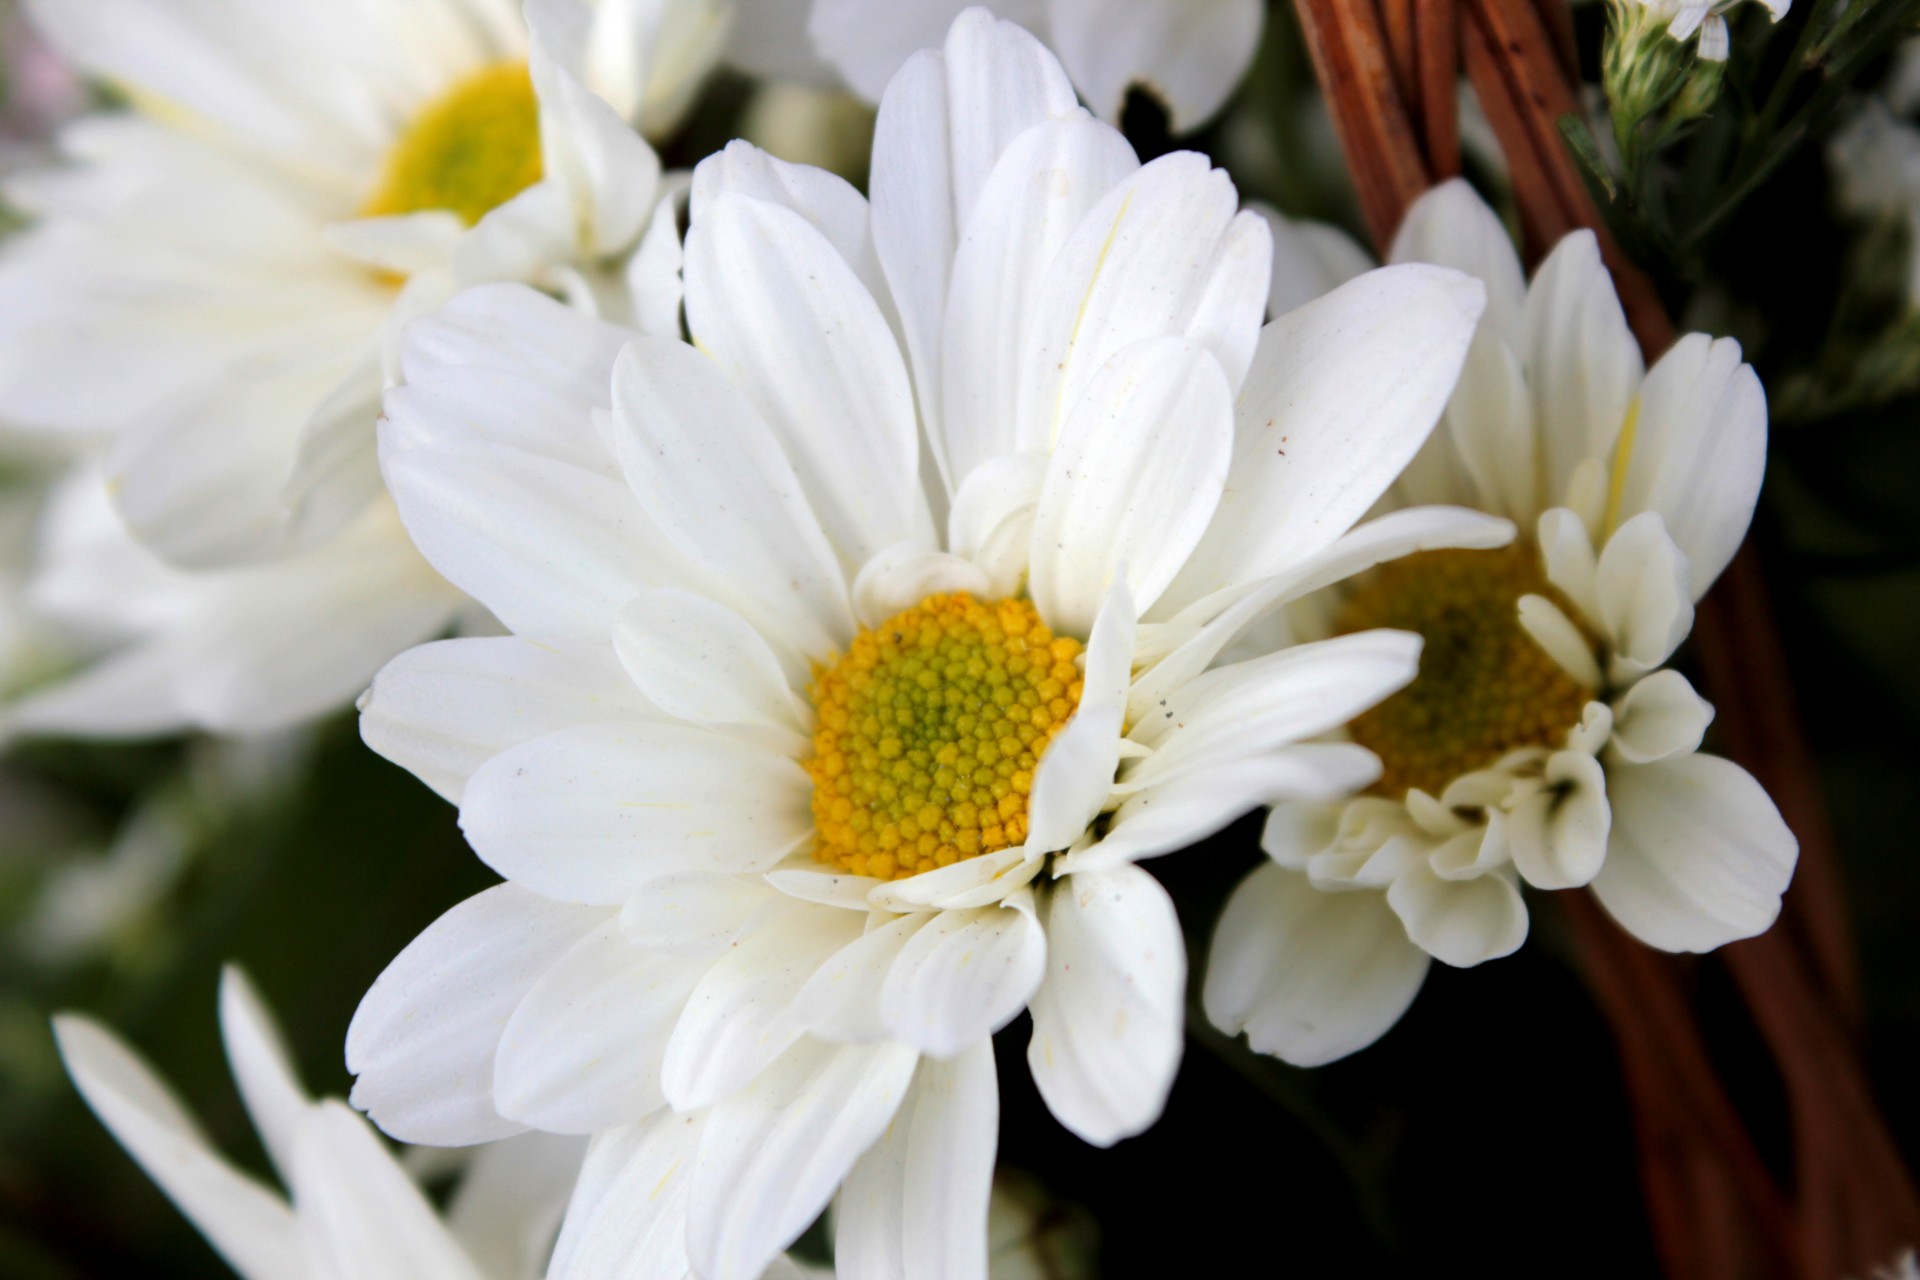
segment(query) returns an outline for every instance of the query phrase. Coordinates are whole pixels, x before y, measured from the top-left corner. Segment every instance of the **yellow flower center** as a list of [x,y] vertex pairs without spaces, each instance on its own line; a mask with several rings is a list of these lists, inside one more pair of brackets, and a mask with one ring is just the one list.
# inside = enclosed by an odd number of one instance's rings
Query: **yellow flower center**
[[1344,602],[1334,625],[1340,634],[1381,627],[1418,632],[1425,642],[1416,681],[1349,724],[1351,737],[1380,756],[1384,772],[1373,791],[1396,799],[1415,787],[1437,796],[1458,776],[1490,765],[1517,748],[1558,746],[1578,720],[1592,691],[1570,676],[1519,624],[1517,602],[1525,594],[1544,595],[1577,622],[1580,617],[1567,599],[1546,580],[1536,547],[1518,542],[1497,550],[1445,550],[1420,553],[1384,565]]
[[819,674],[811,691],[817,714],[813,756],[806,765],[815,785],[812,806],[818,833],[817,860],[855,874],[898,879],[1023,843],[1035,768],[1048,746],[1078,707],[1082,685],[1076,661],[1084,649],[1076,639],[1053,636],[1030,604],[1016,599],[985,603],[962,593],[932,596],[857,636],[846,655]]
[[394,216],[432,210],[450,210],[469,225],[541,179],[543,168],[537,101],[527,64],[518,62],[493,65],[463,80],[420,112],[389,152],[378,187],[362,210],[363,216]]

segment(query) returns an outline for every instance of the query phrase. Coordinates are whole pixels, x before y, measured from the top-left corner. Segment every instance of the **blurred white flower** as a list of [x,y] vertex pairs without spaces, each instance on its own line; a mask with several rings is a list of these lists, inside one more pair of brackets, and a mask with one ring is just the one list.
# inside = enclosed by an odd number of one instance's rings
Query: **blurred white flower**
[[229,967],[220,990],[221,1025],[231,1067],[258,1134],[287,1193],[278,1193],[228,1162],[215,1151],[170,1090],[124,1042],[92,1019],[69,1013],[54,1018],[55,1034],[69,1074],[100,1120],[244,1280],[538,1280],[581,1158],[579,1142],[533,1134],[475,1152],[444,1212],[438,1210],[370,1126],[342,1101],[310,1099],[297,1079],[277,1029],[243,974]]
[[[60,138],[70,166],[13,176],[6,198],[39,221],[0,250],[0,419],[21,427],[108,440],[105,489],[134,540],[174,567],[172,581],[143,569],[116,598],[96,579],[102,629],[145,615],[110,673],[66,694],[64,721],[42,702],[35,728],[86,733],[137,731],[117,704],[123,697],[147,714],[144,731],[193,726],[235,731],[295,722],[353,696],[387,655],[445,630],[464,604],[411,549],[382,490],[372,432],[402,323],[474,281],[520,279],[639,325],[678,325],[677,240],[654,154],[609,102],[643,114],[647,98],[640,32],[669,28],[661,0],[530,0],[524,25],[515,0],[299,0],[265,9],[243,0],[38,0],[31,7],[44,33],[71,63],[120,89],[138,110],[80,120]],[[201,621],[183,621],[187,595],[200,598]],[[136,676],[172,686],[140,690]]]
[[1713,711],[1666,662],[1690,631],[1695,603],[1730,560],[1749,524],[1765,466],[1765,395],[1734,341],[1690,333],[1647,371],[1590,232],[1566,237],[1528,284],[1504,226],[1463,181],[1429,191],[1410,211],[1394,244],[1393,260],[1447,263],[1482,278],[1489,303],[1442,427],[1406,471],[1386,505],[1450,502],[1514,520],[1523,536],[1507,549],[1437,551],[1400,560],[1319,600],[1317,615],[1295,619],[1308,634],[1393,627],[1425,636],[1419,679],[1347,727],[1351,738],[1380,755],[1384,772],[1369,794],[1341,803],[1286,803],[1274,809],[1262,843],[1270,859],[1236,890],[1217,928],[1204,995],[1209,1017],[1263,1051],[1308,1066],[1371,1044],[1411,1003],[1432,958],[1465,967],[1515,951],[1528,934],[1521,882],[1548,890],[1589,886],[1619,922],[1644,942],[1671,951],[1704,951],[1769,928],[1796,862],[1797,844],[1759,784],[1736,764],[1697,752]]
[[1505,520],[1418,510],[1354,527],[1432,430],[1470,342],[1484,291],[1461,273],[1418,265],[1376,271],[1264,328],[1269,231],[1204,157],[1180,152],[1141,166],[1120,133],[1083,112],[1059,63],[1028,33],[975,9],[904,67],[879,108],[870,205],[843,181],[734,144],[695,172],[686,255],[688,346],[590,320],[520,287],[476,289],[413,328],[380,437],[389,485],[422,552],[514,634],[422,646],[384,669],[362,709],[366,741],[458,802],[467,839],[508,882],[454,907],[395,960],[364,1000],[347,1040],[357,1105],[405,1140],[471,1143],[530,1126],[596,1135],[550,1274],[594,1278],[638,1250],[712,1280],[754,1277],[838,1192],[837,1255],[841,1276],[981,1275],[999,1102],[990,1035],[1029,1010],[1028,1067],[1055,1117],[1087,1141],[1106,1146],[1154,1122],[1180,1056],[1185,954],[1171,899],[1136,861],[1180,848],[1276,796],[1338,794],[1372,776],[1373,760],[1352,746],[1300,746],[1412,678],[1417,641],[1406,635],[1354,635],[1226,666],[1214,661],[1248,622],[1295,595],[1412,549],[1505,542]]
[[[1117,124],[1130,89],[1139,87],[1166,106],[1174,133],[1189,133],[1214,117],[1237,87],[1259,48],[1264,15],[1261,0],[993,0],[989,9],[1034,31],[1057,55],[1082,96],[1100,117]],[[811,0],[806,28],[819,55],[838,69],[855,91],[874,103],[911,54],[937,44],[951,21],[970,0]]]
[[[1685,41],[1696,36],[1699,56],[1706,61],[1725,62],[1730,51],[1730,37],[1725,16],[1744,0],[1615,0],[1621,7],[1630,12],[1639,11],[1655,22],[1665,24],[1667,36],[1676,41]],[[1766,9],[1772,22],[1779,22],[1790,9],[1792,0],[1751,0]]]

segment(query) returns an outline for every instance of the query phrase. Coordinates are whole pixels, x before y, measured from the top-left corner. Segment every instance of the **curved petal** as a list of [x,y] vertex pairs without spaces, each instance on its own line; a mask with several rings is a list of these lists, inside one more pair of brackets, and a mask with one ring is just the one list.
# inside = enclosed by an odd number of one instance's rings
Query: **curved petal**
[[1611,640],[1616,662],[1628,663],[1633,673],[1649,670],[1665,662],[1692,629],[1694,610],[1689,589],[1690,571],[1686,557],[1668,535],[1658,512],[1644,512],[1621,525],[1601,550],[1594,584],[1600,620]]
[[1734,340],[1689,333],[1678,341],[1647,374],[1631,439],[1623,439],[1614,471],[1619,492],[1613,505],[1619,519],[1647,509],[1660,512],[1672,537],[1689,559],[1692,597],[1697,600],[1716,579],[1744,538],[1760,489],[1766,459],[1767,407],[1762,385]]
[[909,1047],[892,1043],[835,1047],[808,1040],[793,1047],[750,1086],[715,1106],[706,1121],[692,1178],[688,1249],[695,1273],[710,1280],[757,1280],[766,1267],[819,1214],[861,1154],[884,1133],[906,1093],[919,1058]]
[[1592,884],[1597,898],[1620,923],[1642,941],[1665,950],[1701,952],[1765,931],[1774,922],[1797,859],[1797,842],[1762,787],[1738,765],[1712,756],[1688,754],[1643,766],[1623,766],[1608,771],[1614,822],[1605,865]]
[[842,1280],[893,1280],[908,1275],[936,1280],[978,1280],[988,1274],[987,1220],[999,1120],[997,1080],[991,1039],[980,1039],[950,1061],[922,1060],[906,1097],[882,1138],[854,1167],[841,1192],[834,1217],[835,1274]]
[[1575,470],[1585,459],[1608,459],[1619,438],[1644,375],[1644,364],[1591,231],[1581,230],[1566,236],[1538,268],[1527,297],[1524,363],[1539,433],[1546,501],[1559,504],[1567,494]]
[[1233,442],[1232,392],[1218,364],[1207,351],[1186,339],[1169,337],[1142,341],[1120,351],[1093,376],[1069,416],[1051,458],[1033,524],[1030,591],[1041,613],[1055,628],[1069,634],[1086,634],[1117,573],[1123,572],[1138,611],[1150,609],[1206,532],[1226,481]]
[[504,1116],[549,1133],[592,1134],[638,1120],[665,1103],[659,1074],[669,1035],[706,964],[636,946],[627,939],[618,919],[601,923],[548,968],[517,1005],[501,1037],[494,1065],[494,1103]]
[[772,730],[804,746],[802,714],[777,657],[764,638],[738,614],[705,597],[688,592],[656,591],[636,598],[623,609],[613,635],[614,648],[629,677],[654,705],[677,719],[704,726],[752,726]]
[[392,961],[363,998],[346,1035],[347,1067],[358,1076],[351,1100],[385,1130],[403,1140],[434,1145],[465,1145],[509,1136],[522,1128],[498,1114],[493,1102],[495,1055],[503,1031],[518,1003],[553,963],[608,916],[606,912],[547,900],[508,883],[483,892],[444,913]]
[[1715,709],[1699,696],[1681,673],[1670,670],[1660,670],[1635,683],[1614,706],[1615,721],[1609,746],[1610,758],[1626,764],[1644,765],[1698,750]]
[[1427,954],[1413,943],[1380,892],[1326,892],[1313,887],[1305,875],[1272,863],[1255,870],[1232,894],[1217,926],[1209,955],[1203,1000],[1208,1018],[1228,1034],[1246,1033],[1251,1048],[1303,1067],[1321,1066],[1368,1046],[1400,1019],[1420,989],[1430,963]]
[[478,855],[506,877],[557,899],[617,905],[655,879],[694,871],[741,872],[769,870],[811,832],[810,780],[800,766],[780,755],[723,734],[675,722],[632,720],[574,727],[524,742],[487,762],[468,781],[461,812],[461,826]]
[[286,1201],[218,1156],[166,1085],[118,1038],[91,1019],[64,1013],[54,1018],[54,1032],[65,1067],[90,1107],[140,1165],[244,1280],[304,1280],[308,1273],[301,1256],[294,1216]]
[[1553,753],[1546,762],[1542,789],[1519,803],[1508,816],[1506,834],[1515,868],[1530,885],[1545,889],[1579,888],[1590,882],[1605,862],[1610,818],[1605,774],[1597,758],[1585,752],[1572,750]]
[[1454,386],[1484,300],[1481,284],[1444,268],[1409,265],[1371,272],[1267,325],[1237,404],[1236,443],[1228,485],[1212,525],[1161,609],[1178,609],[1220,588],[1265,577],[1306,561],[1347,532],[1383,494],[1430,433]]
[[375,752],[407,769],[457,805],[469,776],[487,760],[525,740],[577,725],[650,716],[655,711],[612,663],[594,656],[564,652],[517,637],[477,637],[432,642],[405,651],[383,667],[359,705],[361,737]]
[[1529,923],[1528,913],[1516,886],[1503,874],[1490,874],[1463,880],[1444,880],[1421,862],[1396,877],[1387,891],[1387,902],[1405,925],[1408,936],[1427,953],[1448,964],[1464,968],[1513,953],[1526,939]]
[[688,1195],[705,1116],[662,1112],[644,1121],[603,1132],[594,1137],[567,1207],[564,1222],[546,1274],[552,1280],[684,1280],[689,1272],[686,1241]]
[[1186,975],[1186,955],[1172,901],[1152,875],[1128,864],[1111,870],[1073,875],[1055,884],[1047,909],[1048,971],[1032,1003],[1033,1033],[1027,1057],[1036,1084],[1056,1119],[1084,1140],[1102,1148],[1144,1130],[1158,1117],[1176,1072],[1182,1048],[1182,1012]]
[[1488,292],[1483,324],[1502,342],[1516,351],[1523,348],[1526,337],[1527,280],[1511,235],[1501,220],[1466,180],[1456,177],[1430,188],[1411,204],[1397,230],[1387,259],[1393,263],[1418,262],[1453,268],[1481,280]]
[[890,1037],[908,1044],[933,1058],[950,1058],[991,1037],[1025,1008],[1046,971],[1047,938],[1035,915],[1031,892],[1025,889],[990,907],[940,913],[908,939],[890,968],[879,993],[881,1017]]

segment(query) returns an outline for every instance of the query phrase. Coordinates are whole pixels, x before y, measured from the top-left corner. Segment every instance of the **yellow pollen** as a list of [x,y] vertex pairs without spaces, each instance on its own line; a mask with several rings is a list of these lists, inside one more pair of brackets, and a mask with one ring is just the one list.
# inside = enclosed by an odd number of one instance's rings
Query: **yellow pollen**
[[1384,771],[1373,791],[1397,799],[1415,787],[1437,796],[1459,775],[1489,766],[1516,748],[1560,746],[1593,692],[1565,672],[1519,625],[1517,601],[1525,594],[1544,595],[1578,624],[1581,618],[1567,599],[1546,580],[1537,549],[1527,542],[1495,550],[1442,550],[1415,554],[1381,567],[1343,603],[1334,626],[1341,633],[1384,627],[1418,632],[1425,642],[1416,681],[1349,724],[1351,737],[1380,756]]
[[858,875],[899,879],[1025,842],[1033,773],[1051,741],[1073,715],[1081,697],[1080,641],[1051,634],[1030,604],[1015,599],[986,603],[961,593],[932,596],[857,636],[846,655],[818,675],[811,691],[817,715],[813,754],[806,767],[813,778],[817,860]]
[[450,210],[469,225],[540,180],[543,170],[537,101],[527,64],[518,62],[493,65],[463,80],[418,114],[389,152],[378,186],[362,210],[363,216],[394,216],[432,210]]

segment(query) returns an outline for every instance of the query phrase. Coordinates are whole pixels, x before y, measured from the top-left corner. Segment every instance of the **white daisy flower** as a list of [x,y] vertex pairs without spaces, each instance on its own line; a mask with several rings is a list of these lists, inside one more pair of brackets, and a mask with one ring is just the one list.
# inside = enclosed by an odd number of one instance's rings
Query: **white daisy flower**
[[1385,625],[1425,636],[1420,679],[1349,726],[1350,738],[1380,755],[1384,771],[1369,793],[1349,801],[1277,806],[1262,841],[1270,859],[1237,889],[1218,926],[1204,994],[1209,1017],[1261,1050],[1307,1066],[1371,1044],[1411,1003],[1432,958],[1464,967],[1513,952],[1529,930],[1520,883],[1551,890],[1589,885],[1614,918],[1644,942],[1671,951],[1702,951],[1764,931],[1776,918],[1798,846],[1759,784],[1735,764],[1697,751],[1713,711],[1666,662],[1690,631],[1694,606],[1744,538],[1761,483],[1766,441],[1765,395],[1734,341],[1690,333],[1647,371],[1590,233],[1567,236],[1528,285],[1504,227],[1462,181],[1430,191],[1410,211],[1393,248],[1395,261],[1447,262],[1481,276],[1489,306],[1444,421],[1387,503],[1452,501],[1513,519],[1525,535],[1506,549],[1437,551],[1401,560],[1321,601],[1323,629],[1335,634]]
[[620,330],[512,286],[472,291],[413,327],[381,437],[386,474],[411,533],[436,567],[491,608],[513,635],[429,644],[390,664],[363,705],[365,739],[458,802],[468,840],[509,881],[454,908],[397,958],[364,1000],[347,1040],[357,1105],[406,1140],[466,1144],[533,1127],[596,1135],[550,1274],[754,1276],[839,1193],[837,1259],[842,1276],[981,1275],[998,1113],[991,1035],[1030,1008],[1029,1068],[1056,1117],[1101,1146],[1144,1129],[1158,1114],[1180,1055],[1185,953],[1171,901],[1135,860],[1179,848],[1276,795],[1328,795],[1371,778],[1374,760],[1354,746],[1301,745],[1412,678],[1418,641],[1376,632],[1221,666],[1217,655],[1262,608],[1406,550],[1510,539],[1504,519],[1424,508],[1353,528],[1421,444],[1449,394],[1482,304],[1479,284],[1444,268],[1391,267],[1261,329],[1269,266],[1266,227],[1203,157],[1180,153],[1141,167],[1119,133],[1083,113],[1059,64],[1027,33],[975,9],[901,70],[879,108],[870,205],[841,180],[735,145],[696,171],[686,254],[688,345]]
[[[1035,31],[1057,55],[1078,91],[1100,116],[1116,124],[1131,89],[1138,87],[1157,99],[1168,111],[1173,132],[1186,134],[1211,120],[1237,88],[1259,48],[1264,16],[1261,0],[993,0],[991,11]],[[913,52],[936,43],[967,0],[810,0],[807,30],[819,55],[836,68],[856,92],[876,103],[897,70]]]
[[246,1107],[287,1194],[278,1193],[227,1161],[215,1150],[165,1083],[116,1035],[90,1018],[67,1013],[54,1018],[55,1035],[68,1073],[101,1121],[243,1280],[537,1280],[550,1248],[582,1154],[578,1141],[531,1134],[474,1153],[445,1212],[438,1211],[405,1167],[362,1117],[337,1099],[313,1100],[299,1084],[276,1026],[241,972],[228,968],[220,989],[220,1017],[229,1060]]
[[[116,509],[138,541],[188,571],[264,568],[253,612],[278,619],[264,630],[236,627],[219,650],[199,655],[203,681],[233,680],[233,669],[280,662],[285,683],[349,697],[393,651],[444,630],[461,600],[413,554],[382,491],[372,430],[401,321],[474,281],[520,279],[644,325],[678,315],[677,249],[671,215],[655,217],[661,183],[654,153],[588,84],[641,100],[639,73],[619,66],[639,10],[658,10],[658,0],[607,0],[591,12],[573,0],[531,0],[525,24],[515,0],[299,0],[267,9],[239,0],[46,0],[31,6],[42,29],[72,63],[123,90],[139,111],[83,118],[61,136],[71,166],[14,176],[5,195],[39,222],[0,254],[0,412],[22,427],[110,439],[106,470]],[[266,702],[191,723],[221,729],[302,715],[307,708]]]

